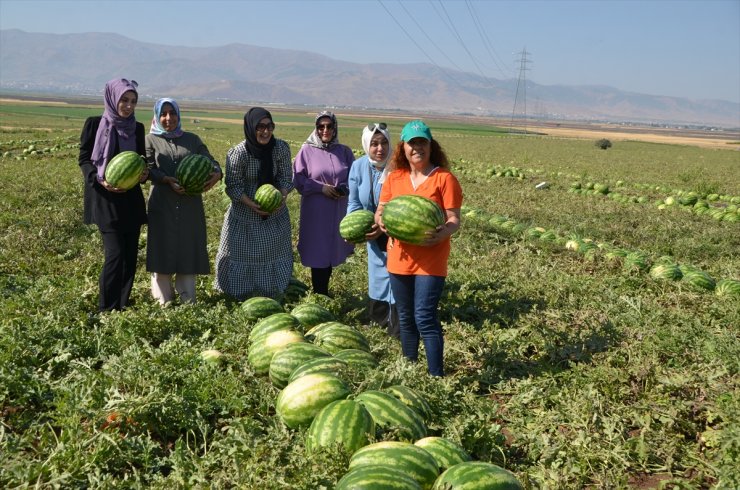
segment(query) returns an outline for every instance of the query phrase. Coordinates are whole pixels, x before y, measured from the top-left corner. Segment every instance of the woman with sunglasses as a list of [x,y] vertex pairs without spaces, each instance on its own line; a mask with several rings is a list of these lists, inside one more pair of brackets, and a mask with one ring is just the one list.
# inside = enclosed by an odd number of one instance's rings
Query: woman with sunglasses
[[401,133],[401,140],[396,147],[392,156],[390,172],[384,182],[375,221],[384,232],[382,214],[385,203],[397,196],[412,194],[432,199],[440,206],[446,217],[446,222],[428,235],[426,241],[418,246],[391,239],[389,243],[387,264],[391,286],[399,314],[402,354],[408,359],[415,362],[418,357],[420,339],[424,342],[428,371],[433,376],[444,376],[443,363],[443,332],[438,316],[438,307],[447,274],[447,264],[450,251],[450,236],[457,231],[460,225],[460,210],[463,198],[461,186],[455,176],[450,172],[448,159],[438,142],[432,138],[431,130],[423,121],[415,120],[405,125]]
[[[122,310],[128,306],[137,264],[139,238],[141,227],[147,220],[145,203],[141,186],[137,184],[130,191],[114,187],[105,180],[105,171],[108,163],[118,154],[124,151],[133,151],[143,156],[145,152],[145,127],[135,119],[135,108],[138,101],[137,82],[124,79],[115,79],[106,83],[104,94],[104,111],[102,115],[88,118],[82,128],[78,162],[84,178],[84,224],[96,224],[101,234],[104,251],[104,262],[99,279],[99,311]],[[140,182],[144,182],[149,175],[146,168],[140,177]]]
[[312,289],[315,293],[329,295],[328,285],[333,268],[343,263],[354,249],[354,245],[348,243],[341,238],[338,231],[339,225],[347,210],[348,176],[354,157],[351,149],[338,141],[338,131],[337,120],[334,114],[325,110],[315,117],[315,128],[297,154],[294,165],[294,183],[297,190],[301,195],[298,250],[303,265],[311,268]]
[[[290,216],[284,200],[293,188],[291,172],[291,156],[289,144],[273,136],[275,126],[271,113],[262,107],[253,107],[245,114],[244,121],[245,140],[228,150],[226,161],[225,191],[231,201],[223,223],[219,247],[216,258],[215,288],[239,300],[254,296],[278,297],[284,292],[292,275],[293,259]],[[264,184],[271,184],[282,193],[282,204],[271,213],[262,210],[254,200],[257,189]]]
[[182,130],[179,104],[172,98],[163,98],[156,101],[149,134],[146,135],[146,158],[151,165],[150,178],[153,184],[148,201],[147,271],[151,272],[151,289],[153,297],[162,305],[172,302],[177,292],[182,303],[196,302],[196,274],[210,274],[210,267],[207,246],[206,218],[201,194],[187,195],[175,177],[178,164],[189,154],[198,154],[207,158],[212,164],[212,170],[202,192],[208,191],[222,179],[222,172],[220,167],[198,135]]
[[[391,138],[386,123],[371,123],[363,129],[361,141],[365,155],[354,161],[349,174],[349,198],[347,210],[348,214],[354,211],[364,209],[375,213],[379,200],[381,188],[387,174],[387,164],[390,154]],[[398,316],[389,281],[389,274],[386,266],[388,237],[374,224],[373,232],[367,234],[368,290],[369,301],[368,308],[370,322],[386,328],[388,335],[396,338],[400,337]]]

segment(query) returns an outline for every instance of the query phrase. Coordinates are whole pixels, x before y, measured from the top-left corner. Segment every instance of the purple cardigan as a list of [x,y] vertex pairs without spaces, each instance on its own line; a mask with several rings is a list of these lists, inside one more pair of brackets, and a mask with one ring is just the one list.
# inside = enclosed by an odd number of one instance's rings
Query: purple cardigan
[[301,196],[298,248],[302,264],[307,267],[317,268],[334,267],[342,264],[353,251],[355,246],[341,239],[338,231],[339,223],[346,214],[347,196],[335,200],[327,197],[321,191],[324,184],[332,185],[347,184],[349,171],[354,160],[354,156],[351,149],[345,145],[337,144],[326,150],[304,144],[295,157],[293,181],[296,189]]

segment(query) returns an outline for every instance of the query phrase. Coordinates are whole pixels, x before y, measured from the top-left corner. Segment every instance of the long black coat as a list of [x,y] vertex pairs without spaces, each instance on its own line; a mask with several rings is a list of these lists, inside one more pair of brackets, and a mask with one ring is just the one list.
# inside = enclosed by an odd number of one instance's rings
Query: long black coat
[[[81,133],[79,159],[79,164],[84,180],[84,224],[96,224],[102,232],[125,231],[134,231],[147,221],[145,201],[141,187],[139,183],[123,194],[107,191],[97,180],[97,170],[91,159],[96,135],[102,116],[95,116],[87,119]],[[145,132],[143,124],[136,122],[136,150],[140,155],[145,156]],[[120,152],[117,140],[114,155]]]

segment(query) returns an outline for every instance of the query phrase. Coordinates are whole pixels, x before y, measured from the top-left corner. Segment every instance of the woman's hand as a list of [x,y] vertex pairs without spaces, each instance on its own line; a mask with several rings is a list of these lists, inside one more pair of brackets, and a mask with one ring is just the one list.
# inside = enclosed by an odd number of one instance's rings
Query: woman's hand
[[149,175],[149,168],[147,167],[145,167],[140,176],[139,183],[143,183],[148,179]]
[[444,224],[439,226],[433,231],[427,233],[427,239],[420,245],[427,246],[431,246],[441,242],[449,237],[459,229],[460,223],[460,208],[455,209],[449,209],[445,210],[447,220]]
[[214,171],[209,175],[209,179],[205,184],[203,189],[203,193],[209,190],[217,184],[221,179],[223,175],[220,171]]
[[383,223],[382,218],[382,214],[384,207],[385,203],[379,203],[379,204],[375,213],[375,222],[377,226],[380,231],[387,234],[387,231]]
[[126,190],[119,188],[115,187],[110,184],[105,180],[104,180],[100,182],[100,185],[106,189],[107,191],[117,193],[124,193],[127,191]]
[[383,234],[383,232],[380,228],[377,223],[372,226],[372,231],[366,234],[365,236],[368,242],[374,240]]
[[328,184],[324,184],[322,187],[322,194],[331,199],[337,199],[343,196],[339,193],[335,187]]
[[185,195],[185,189],[179,184],[178,180],[174,177],[169,176],[165,176],[162,180],[163,183],[169,185],[172,190],[176,193],[181,195]]

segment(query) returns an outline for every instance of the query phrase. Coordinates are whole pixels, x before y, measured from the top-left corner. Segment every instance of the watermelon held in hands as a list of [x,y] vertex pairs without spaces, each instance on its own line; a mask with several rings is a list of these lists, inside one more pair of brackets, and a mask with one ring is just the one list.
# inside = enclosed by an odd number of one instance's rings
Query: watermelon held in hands
[[339,230],[340,236],[350,243],[361,243],[366,241],[366,234],[371,232],[375,223],[374,214],[370,210],[360,209],[347,214],[341,221],[339,225]]
[[413,244],[422,244],[427,238],[427,233],[432,232],[445,223],[446,219],[443,211],[436,202],[430,199],[416,195],[400,195],[386,203],[382,212],[382,219],[388,235],[402,242]]
[[261,210],[270,213],[274,212],[281,205],[283,197],[281,192],[271,184],[262,184],[257,190],[255,194],[254,201],[260,206]]
[[131,189],[138,184],[142,173],[146,167],[146,163],[142,157],[133,151],[124,151],[113,157],[108,163],[105,170],[105,179],[107,183],[116,188],[126,190]]
[[213,171],[213,164],[209,158],[199,154],[189,154],[178,163],[175,174],[179,184],[185,191],[189,195],[196,195],[202,193],[209,176]]

